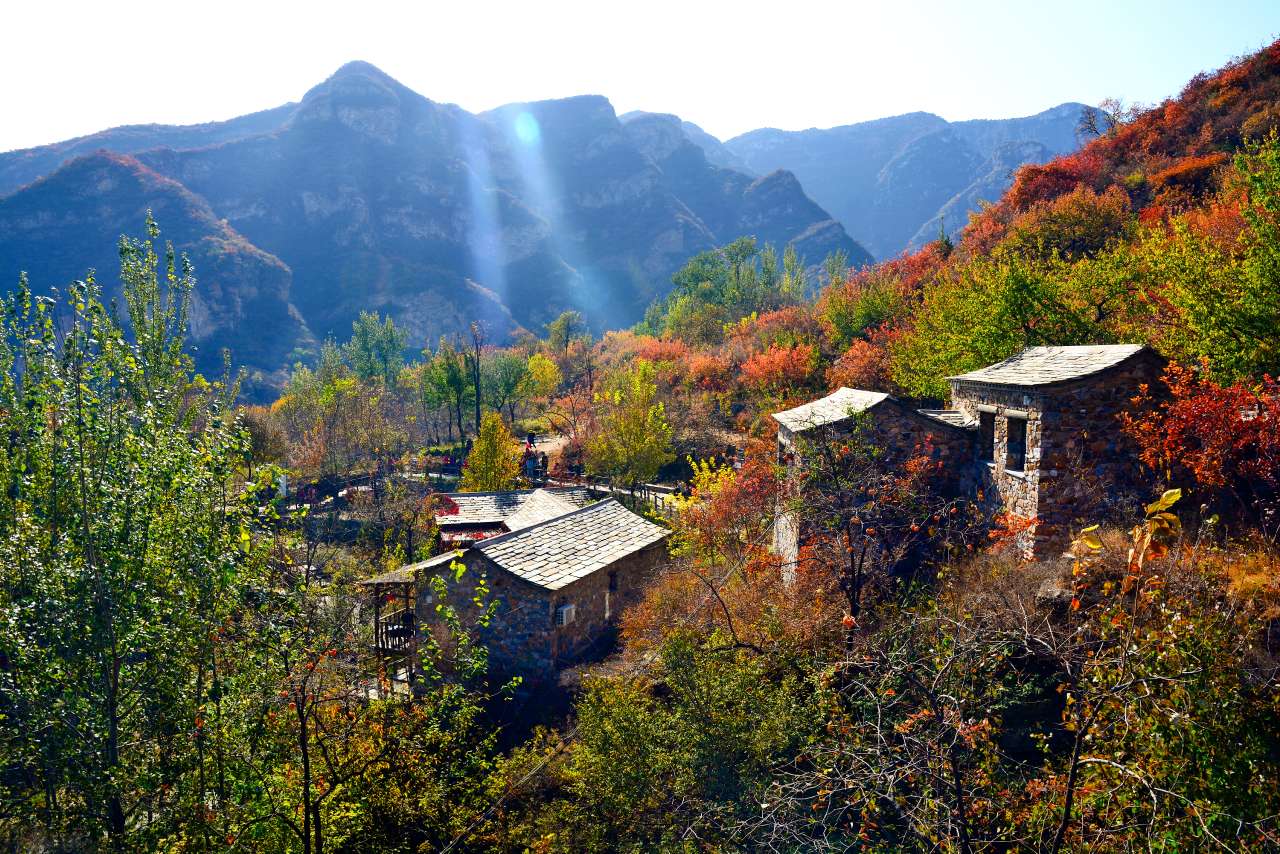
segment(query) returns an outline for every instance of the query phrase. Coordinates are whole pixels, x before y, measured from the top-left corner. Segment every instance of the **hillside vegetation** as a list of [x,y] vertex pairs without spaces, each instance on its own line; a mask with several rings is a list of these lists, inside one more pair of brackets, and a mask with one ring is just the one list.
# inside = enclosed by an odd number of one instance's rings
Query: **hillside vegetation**
[[[411,351],[403,324],[368,309],[291,373],[272,405],[237,407],[235,374],[206,380],[184,349],[194,278],[154,230],[121,244],[122,318],[91,277],[56,300],[38,298],[24,282],[4,304],[0,365],[0,711],[0,840],[13,850],[578,851],[1267,851],[1280,846],[1280,304],[1280,43],[1191,82],[1178,98],[1136,115],[1113,110],[1082,151],[1021,169],[1004,198],[974,216],[962,234],[873,266],[832,259],[820,284],[793,251],[744,238],[693,255],[635,328],[597,335],[570,309],[502,347],[482,322]],[[849,436],[815,435],[806,451],[804,520],[812,532],[793,567],[772,552],[776,511],[789,501],[769,413],[844,384],[937,403],[949,376],[1039,344],[1147,342],[1170,360],[1159,387],[1134,390],[1133,408],[1119,423],[1147,467],[1146,499],[1076,520],[1069,553],[1022,559],[1009,526],[934,488],[939,463],[922,448],[894,467],[859,426]],[[483,579],[466,614],[436,598],[442,633],[417,649],[412,691],[372,653],[365,579],[439,551],[432,498],[404,487],[454,473],[468,490],[524,486],[517,434],[545,435],[553,476],[591,475],[621,495],[658,478],[688,487],[661,519],[672,530],[670,560],[622,620],[616,649],[541,696],[491,674],[482,632],[497,607]],[[671,122],[641,117],[631,133],[656,145]]]

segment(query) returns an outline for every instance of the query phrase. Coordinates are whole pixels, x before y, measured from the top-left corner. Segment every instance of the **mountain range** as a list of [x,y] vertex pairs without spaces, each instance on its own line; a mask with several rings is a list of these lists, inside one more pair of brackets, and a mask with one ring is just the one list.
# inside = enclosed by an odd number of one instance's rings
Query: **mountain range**
[[791,243],[814,268],[835,251],[858,267],[938,232],[932,223],[944,216],[948,228],[981,198],[996,198],[1014,168],[1070,147],[1079,105],[1066,105],[1025,120],[950,123],[922,113],[823,131],[755,131],[723,143],[678,116],[650,113],[616,114],[607,99],[593,95],[505,106],[480,115],[418,95],[368,63],[354,61],[305,94],[299,102],[225,121],[183,127],[151,125],[118,128],[35,149],[0,154],[0,278],[13,282],[25,270],[38,291],[60,286],[95,267],[109,292],[117,286],[112,248],[121,233],[139,234],[147,209],[153,210],[166,238],[192,257],[198,276],[190,329],[200,368],[220,368],[222,347],[251,372],[250,390],[277,387],[291,361],[306,358],[323,336],[345,337],[360,309],[390,312],[418,347],[481,319],[496,342],[520,327],[536,330],[567,308],[580,309],[596,329],[628,325],[670,287],[670,276],[692,255],[747,234],[779,247]]
[[1024,118],[948,122],[935,114],[920,112],[833,128],[798,131],[754,130],[720,143],[708,135],[691,134],[691,138],[708,150],[708,158],[758,175],[781,168],[794,173],[813,198],[878,258],[887,258],[937,238],[943,226],[954,236],[967,224],[967,212],[977,210],[981,201],[996,202],[1011,183],[1015,168],[1027,163],[1041,163],[1079,148],[1078,128],[1085,104],[1066,103]]

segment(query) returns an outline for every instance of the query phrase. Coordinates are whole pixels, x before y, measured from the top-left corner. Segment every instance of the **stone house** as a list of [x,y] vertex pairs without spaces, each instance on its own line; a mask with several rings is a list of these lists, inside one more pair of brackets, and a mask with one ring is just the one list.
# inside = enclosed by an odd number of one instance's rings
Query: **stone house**
[[[804,465],[804,440],[818,440],[846,435],[857,429],[866,431],[868,438],[884,450],[886,462],[890,465],[901,464],[917,454],[926,452],[941,462],[944,480],[940,487],[947,492],[961,492],[972,478],[968,464],[972,456],[972,438],[968,423],[947,413],[916,409],[885,393],[841,387],[827,396],[772,416],[778,425],[777,437],[779,461],[790,474],[784,480],[794,486],[798,469]],[[774,551],[781,556],[785,567],[793,567],[798,559],[799,548],[803,535],[795,509],[782,509],[775,520]]]
[[[902,458],[926,441],[935,446],[950,475],[943,487],[976,499],[994,519],[1003,515],[1018,531],[1017,544],[1028,557],[1067,545],[1074,527],[1093,518],[1109,504],[1123,500],[1128,492],[1141,492],[1144,479],[1134,448],[1120,428],[1119,418],[1143,385],[1155,388],[1166,361],[1144,345],[1089,345],[1031,348],[994,365],[949,378],[951,397],[949,408],[942,410],[915,409],[887,395],[843,388],[823,399],[777,414],[779,454],[787,455],[797,433],[819,426],[837,425],[861,413],[891,459]],[[793,561],[800,533],[792,521],[780,518],[775,537],[778,553]]]
[[1020,543],[1029,555],[1068,544],[1074,526],[1091,521],[1110,503],[1122,501],[1128,493],[1141,494],[1146,480],[1134,446],[1121,430],[1120,414],[1130,409],[1141,385],[1156,388],[1167,361],[1144,345],[1033,347],[994,365],[949,378],[952,409],[975,425],[975,451],[983,486],[992,506],[1022,520],[1036,520]]
[[[497,608],[483,638],[490,649],[490,666],[497,675],[520,675],[532,683],[552,678],[559,669],[584,658],[609,641],[621,612],[640,599],[646,582],[667,557],[665,542],[670,532],[634,514],[611,497],[576,508],[526,494],[519,499],[490,502],[512,510],[503,523],[512,530],[472,541],[469,545],[363,582],[375,593],[375,643],[386,655],[404,654],[421,631],[441,631],[436,618],[434,577],[444,581],[449,601],[465,618],[474,614],[473,597],[477,581],[482,577]],[[455,576],[456,563],[464,569],[460,579]]]

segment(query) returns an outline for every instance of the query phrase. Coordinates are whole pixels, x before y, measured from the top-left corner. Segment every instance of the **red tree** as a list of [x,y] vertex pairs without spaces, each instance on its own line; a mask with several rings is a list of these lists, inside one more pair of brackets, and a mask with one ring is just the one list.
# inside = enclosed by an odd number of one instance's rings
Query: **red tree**
[[1172,485],[1196,485],[1207,494],[1201,498],[1211,504],[1216,497],[1229,496],[1237,513],[1247,520],[1258,521],[1274,510],[1280,483],[1280,382],[1267,376],[1255,387],[1239,383],[1222,387],[1208,378],[1207,373],[1171,363],[1163,377],[1169,395],[1158,398],[1145,386],[1135,401],[1143,415],[1124,415],[1124,430],[1141,446],[1141,459]]

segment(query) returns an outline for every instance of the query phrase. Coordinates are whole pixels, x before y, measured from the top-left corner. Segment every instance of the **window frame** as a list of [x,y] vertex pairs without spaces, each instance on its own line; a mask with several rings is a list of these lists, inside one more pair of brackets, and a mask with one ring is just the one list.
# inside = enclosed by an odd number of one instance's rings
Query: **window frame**
[[[1027,459],[1029,447],[1028,436],[1030,418],[1006,415],[1005,420],[1006,437],[1005,448],[1005,470],[1012,472],[1025,472],[1027,468]],[[1017,446],[1020,450],[1020,454],[1015,455],[1014,451],[1015,447],[1013,436],[1020,430],[1020,440]]]
[[994,412],[979,411],[979,453],[981,461],[993,464],[996,460],[996,416]]

